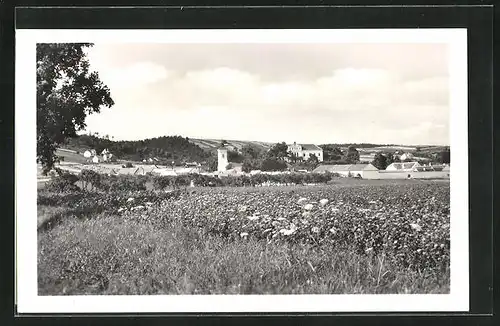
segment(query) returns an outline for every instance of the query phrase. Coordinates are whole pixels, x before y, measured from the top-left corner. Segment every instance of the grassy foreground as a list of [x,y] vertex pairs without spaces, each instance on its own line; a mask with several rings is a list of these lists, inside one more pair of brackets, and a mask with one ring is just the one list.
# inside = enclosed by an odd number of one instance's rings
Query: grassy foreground
[[[49,230],[40,230],[38,236],[38,277],[39,295],[122,294],[275,294],[325,293],[330,294],[355,293],[449,293],[449,269],[442,274],[427,275],[407,269],[391,266],[381,257],[360,256],[348,248],[321,247],[272,243],[251,239],[229,240],[216,235],[205,234],[200,230],[187,228],[179,223],[173,223],[161,229],[139,220],[123,220],[115,216],[102,214],[89,219],[68,219]],[[48,219],[40,215],[51,214],[51,210],[39,210],[39,219]]]

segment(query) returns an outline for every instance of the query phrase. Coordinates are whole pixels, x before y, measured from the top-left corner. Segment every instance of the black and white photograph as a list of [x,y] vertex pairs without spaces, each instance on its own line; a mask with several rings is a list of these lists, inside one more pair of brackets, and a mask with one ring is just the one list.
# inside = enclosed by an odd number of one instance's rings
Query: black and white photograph
[[[18,261],[29,281],[17,284],[18,290],[41,302],[58,302],[82,309],[78,301],[99,310],[112,295],[117,311],[123,307],[142,309],[132,298],[147,300],[165,298],[167,309],[252,311],[262,309],[297,309],[296,299],[307,309],[323,309],[334,302],[339,310],[370,309],[442,310],[468,308],[467,203],[467,182],[467,131],[466,36],[465,30],[383,30],[125,31],[35,31],[18,31],[18,77],[27,82],[21,90],[16,89],[16,114],[25,116],[25,153],[18,156],[19,169],[26,167],[24,195],[36,197],[36,205],[17,208],[33,215],[33,224],[17,222],[18,233],[23,228],[35,238],[17,243],[27,256]],[[223,303],[250,302],[236,307],[219,306]],[[161,302],[143,309],[162,309]],[[36,189],[33,175],[36,158]]]

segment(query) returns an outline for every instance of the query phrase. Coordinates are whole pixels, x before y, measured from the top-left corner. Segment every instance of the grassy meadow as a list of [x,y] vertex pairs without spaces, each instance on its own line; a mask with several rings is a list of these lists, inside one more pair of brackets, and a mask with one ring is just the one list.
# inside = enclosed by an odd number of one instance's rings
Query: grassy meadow
[[110,192],[72,190],[61,192],[52,191],[50,187],[38,189],[38,295],[127,294],[286,294],[449,293],[449,184],[441,182],[406,182],[382,183],[340,180],[329,185],[284,187],[199,187],[168,193],[164,191]]

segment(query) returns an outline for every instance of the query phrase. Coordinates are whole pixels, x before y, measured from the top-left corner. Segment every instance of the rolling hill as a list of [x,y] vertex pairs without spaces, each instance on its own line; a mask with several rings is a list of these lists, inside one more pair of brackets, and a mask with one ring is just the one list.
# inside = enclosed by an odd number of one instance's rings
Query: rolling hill
[[[231,140],[226,140],[227,145],[231,146],[239,150],[246,145],[250,145],[255,147],[259,150],[266,151],[275,144],[268,142],[253,141]],[[221,140],[219,139],[207,139],[189,138],[189,142],[194,144],[205,150],[210,151],[216,150],[220,146]]]

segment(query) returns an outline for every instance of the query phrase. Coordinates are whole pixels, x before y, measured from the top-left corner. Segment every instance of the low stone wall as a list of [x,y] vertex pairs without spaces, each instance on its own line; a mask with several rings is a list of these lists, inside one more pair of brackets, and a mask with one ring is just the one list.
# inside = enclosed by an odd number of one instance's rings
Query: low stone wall
[[415,179],[449,179],[449,171],[425,171],[421,172],[405,171],[379,171],[380,179],[406,179],[410,178]]

